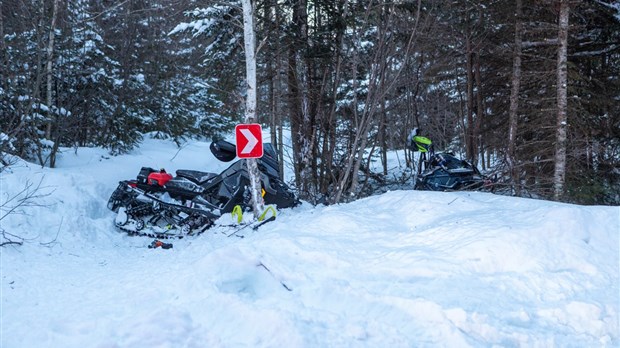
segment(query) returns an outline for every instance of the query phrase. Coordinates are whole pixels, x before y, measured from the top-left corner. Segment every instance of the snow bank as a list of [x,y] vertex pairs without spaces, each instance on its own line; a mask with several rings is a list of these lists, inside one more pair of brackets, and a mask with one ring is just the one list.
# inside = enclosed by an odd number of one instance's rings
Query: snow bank
[[205,143],[188,143],[180,151],[164,141],[146,140],[140,149],[127,156],[109,157],[99,149],[66,150],[54,170],[23,163],[0,174],[1,204],[28,182],[41,182],[51,194],[41,200],[44,206],[28,208],[27,215],[11,215],[1,221],[3,229],[29,238],[21,247],[1,247],[1,347],[312,347],[511,346],[619,346],[620,207],[581,206],[471,192],[445,193],[414,191],[396,191],[342,205],[314,207],[308,204],[279,212],[277,220],[252,233],[245,231],[244,238],[226,237],[230,230],[220,226],[196,237],[173,241],[174,249],[147,249],[152,238],[124,236],[113,227],[114,214],[106,209],[107,200],[119,180],[134,177],[141,166],[164,167],[169,171],[184,168],[220,171],[227,165],[215,162]]

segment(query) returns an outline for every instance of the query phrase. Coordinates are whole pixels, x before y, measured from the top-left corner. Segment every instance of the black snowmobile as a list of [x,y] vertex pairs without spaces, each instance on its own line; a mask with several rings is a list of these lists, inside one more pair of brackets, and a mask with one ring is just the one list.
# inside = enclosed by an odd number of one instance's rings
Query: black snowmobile
[[490,179],[480,173],[478,169],[467,161],[456,158],[452,153],[447,152],[439,153],[435,153],[430,139],[418,135],[418,130],[414,129],[410,136],[410,147],[414,152],[419,151],[420,153],[417,170],[414,179],[414,189],[438,191],[477,190],[489,188],[492,183]]
[[441,191],[472,190],[479,190],[485,188],[490,184],[490,180],[481,174],[477,168],[466,161],[457,158],[451,153],[441,153],[433,154],[427,162],[426,169],[418,178],[416,185],[416,189],[426,190]]
[[[244,160],[237,160],[220,174],[191,170],[176,170],[176,177],[162,170],[157,170],[143,166],[136,179],[121,181],[108,202],[108,208],[117,213],[115,224],[122,230],[132,235],[145,235],[159,238],[176,237],[199,234],[212,226],[214,221],[226,213],[231,213],[236,206],[240,206],[242,211],[248,210],[251,206],[249,174]],[[273,145],[264,143],[264,156],[256,160],[261,176],[263,198],[266,205],[274,205],[278,208],[286,208],[296,206],[299,202],[294,193],[280,178],[278,161]],[[236,158],[236,149],[234,144],[223,140],[212,142],[210,149],[216,158],[224,162],[230,162]]]

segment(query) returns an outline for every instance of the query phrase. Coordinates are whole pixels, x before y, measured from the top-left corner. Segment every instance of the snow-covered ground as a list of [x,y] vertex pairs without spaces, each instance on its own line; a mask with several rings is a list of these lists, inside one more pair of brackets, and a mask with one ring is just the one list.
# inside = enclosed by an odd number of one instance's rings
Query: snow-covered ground
[[406,190],[396,191],[346,204],[314,207],[308,204],[279,212],[276,220],[241,238],[225,236],[228,230],[218,227],[196,237],[173,241],[173,249],[149,249],[152,238],[127,236],[114,228],[114,214],[106,208],[107,200],[120,179],[134,178],[141,166],[218,171],[228,164],[217,162],[208,150],[208,143],[190,142],[180,150],[167,141],[146,139],[140,148],[125,156],[108,157],[102,149],[65,149],[56,170],[22,162],[0,173],[0,203],[20,191],[27,182],[39,184],[51,195],[40,199],[44,206],[27,208],[26,214],[13,214],[0,221],[2,230],[27,238],[23,246],[1,246],[1,347],[352,347],[618,347],[620,343],[620,240],[620,207],[582,206],[472,192],[442,193]]

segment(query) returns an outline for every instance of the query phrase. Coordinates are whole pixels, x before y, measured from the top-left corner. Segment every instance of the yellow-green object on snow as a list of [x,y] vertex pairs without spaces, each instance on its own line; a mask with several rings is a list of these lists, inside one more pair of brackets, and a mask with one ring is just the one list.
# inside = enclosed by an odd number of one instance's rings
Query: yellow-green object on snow
[[237,223],[241,223],[243,219],[243,213],[240,205],[235,205],[231,213],[233,220],[235,219],[235,215],[237,218]]
[[258,221],[263,221],[265,218],[267,214],[267,212],[271,211],[274,218],[276,217],[276,212],[275,208],[272,207],[274,206],[268,206],[258,218]]

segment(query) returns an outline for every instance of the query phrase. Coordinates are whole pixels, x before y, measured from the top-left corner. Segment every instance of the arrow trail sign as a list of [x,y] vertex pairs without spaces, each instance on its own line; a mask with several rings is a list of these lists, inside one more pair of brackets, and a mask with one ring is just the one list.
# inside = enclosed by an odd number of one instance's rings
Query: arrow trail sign
[[239,124],[235,127],[236,143],[236,150],[238,158],[259,158],[263,156],[262,129],[260,124]]

